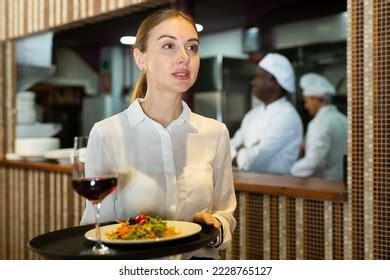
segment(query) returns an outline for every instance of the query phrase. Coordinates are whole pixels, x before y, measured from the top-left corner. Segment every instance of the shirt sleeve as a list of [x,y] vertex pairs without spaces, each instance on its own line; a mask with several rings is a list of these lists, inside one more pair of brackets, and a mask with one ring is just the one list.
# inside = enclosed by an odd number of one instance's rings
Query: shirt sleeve
[[236,221],[233,215],[236,205],[236,199],[234,186],[230,153],[229,142],[229,134],[227,129],[225,126],[216,152],[216,155],[213,166],[214,186],[212,206],[213,204],[212,215],[220,221],[222,225],[224,234],[223,239],[223,243],[217,249],[225,249],[231,241],[232,237],[232,233],[234,230],[236,225]]
[[320,126],[316,124],[309,127],[306,139],[306,147],[305,156],[301,159],[294,163],[291,169],[291,174],[294,176],[306,177],[310,176],[320,167],[327,155],[330,151],[331,145],[331,140],[330,136],[328,132],[329,128],[325,125]]
[[[94,125],[89,135],[85,165],[85,171],[86,177],[93,177],[106,176],[104,175],[115,173],[112,169],[111,159],[102,138],[102,136],[99,132],[97,125]],[[112,192],[106,197],[102,200],[100,208],[100,222],[104,222],[115,221],[115,211],[114,204],[116,196],[116,192]],[[86,207],[84,212],[80,223],[81,225],[95,223],[95,216],[93,206],[90,201],[86,200]]]
[[[295,118],[291,118],[287,113],[274,118],[272,123],[269,126],[266,132],[257,144],[251,147],[244,148],[239,151],[237,157],[237,164],[240,169],[249,170],[260,170],[282,149],[293,141],[301,141],[300,128],[300,124],[296,122]],[[298,148],[297,150],[297,156],[298,154]]]

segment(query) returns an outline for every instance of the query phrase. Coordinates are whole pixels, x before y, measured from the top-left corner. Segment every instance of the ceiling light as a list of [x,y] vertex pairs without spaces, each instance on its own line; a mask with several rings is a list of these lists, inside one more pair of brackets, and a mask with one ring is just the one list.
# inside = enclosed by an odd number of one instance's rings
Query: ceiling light
[[120,38],[120,42],[123,44],[130,45],[134,45],[136,41],[136,37],[134,36],[124,36]]
[[196,29],[199,33],[200,32],[203,30],[203,25],[197,23],[196,25],[195,23]]

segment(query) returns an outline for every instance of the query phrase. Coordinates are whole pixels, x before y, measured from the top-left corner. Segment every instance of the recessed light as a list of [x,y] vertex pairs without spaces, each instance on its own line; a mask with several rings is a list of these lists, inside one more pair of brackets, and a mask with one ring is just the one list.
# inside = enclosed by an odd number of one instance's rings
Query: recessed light
[[199,32],[201,32],[203,29],[203,25],[196,23],[195,26],[196,26],[196,30]]
[[120,42],[123,44],[130,45],[134,45],[136,41],[136,37],[134,36],[124,36],[120,38]]

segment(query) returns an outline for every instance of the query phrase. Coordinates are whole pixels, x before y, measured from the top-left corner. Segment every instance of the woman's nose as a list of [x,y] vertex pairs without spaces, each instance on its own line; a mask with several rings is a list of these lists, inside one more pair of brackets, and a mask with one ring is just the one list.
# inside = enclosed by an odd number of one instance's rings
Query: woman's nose
[[178,59],[178,64],[188,64],[190,59],[190,57],[185,48],[181,48],[179,53],[178,56],[177,61]]

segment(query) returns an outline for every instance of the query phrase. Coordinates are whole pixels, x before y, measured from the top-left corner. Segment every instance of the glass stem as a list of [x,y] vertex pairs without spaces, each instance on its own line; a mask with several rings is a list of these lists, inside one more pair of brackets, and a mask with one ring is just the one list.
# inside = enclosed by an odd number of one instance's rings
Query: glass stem
[[93,202],[95,213],[95,220],[96,238],[97,242],[96,246],[99,248],[103,247],[102,246],[100,231],[100,206],[101,206],[100,202]]

